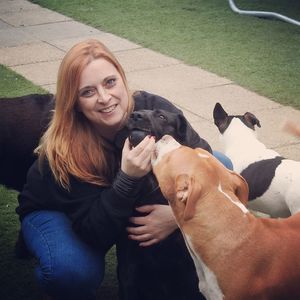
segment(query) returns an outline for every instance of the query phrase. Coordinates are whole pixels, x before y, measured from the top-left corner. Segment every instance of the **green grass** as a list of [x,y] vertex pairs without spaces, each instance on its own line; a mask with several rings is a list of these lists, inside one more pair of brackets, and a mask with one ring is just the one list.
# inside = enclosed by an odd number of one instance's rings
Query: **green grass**
[[[0,185],[0,266],[0,299],[11,300],[41,300],[41,294],[35,283],[34,276],[35,259],[23,260],[17,259],[14,255],[14,246],[19,228],[19,221],[15,211],[17,204],[17,192],[6,188]],[[34,85],[29,81],[0,64],[0,97],[12,97],[19,96],[31,93],[46,93],[46,91],[39,87]],[[116,266],[115,259],[115,249],[113,248],[108,254],[106,258],[106,272],[104,281],[99,291],[99,299],[117,300],[117,281],[115,271]]]
[[0,185],[0,216],[1,214],[0,223],[0,254],[1,258],[0,263],[0,299],[15,300],[19,299],[26,300],[34,300],[40,299],[38,290],[35,284],[33,277],[34,261],[32,260],[19,260],[14,257],[14,246],[19,226],[19,222],[15,210],[17,203],[17,192],[9,190]]
[[[165,54],[178,58],[191,65],[196,65],[232,80],[238,84],[281,103],[300,109],[300,27],[284,22],[240,15],[232,12],[226,0],[170,0],[166,1],[156,0],[113,0],[109,1],[87,0],[76,1],[66,0],[34,0],[33,2],[57,11],[101,30],[113,33]],[[242,9],[269,10],[300,20],[300,0],[236,0],[236,4]]]
[[35,93],[46,93],[46,91],[40,87],[34,85],[29,81],[25,79],[20,75],[12,71],[8,68],[2,65],[0,65],[0,97],[14,97],[21,96],[26,94]]

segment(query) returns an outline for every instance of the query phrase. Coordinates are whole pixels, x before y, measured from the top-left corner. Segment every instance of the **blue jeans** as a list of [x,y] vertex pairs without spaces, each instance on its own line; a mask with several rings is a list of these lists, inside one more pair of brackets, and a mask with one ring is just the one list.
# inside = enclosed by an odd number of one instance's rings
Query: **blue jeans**
[[55,211],[36,211],[29,214],[23,219],[21,227],[24,239],[29,250],[38,260],[38,265],[36,268],[36,278],[39,285],[44,292],[56,299],[77,299],[79,300],[96,299],[96,293],[103,279],[105,266],[104,257],[104,253],[97,252],[90,247],[76,236],[72,229],[70,221],[65,214]]
[[[105,254],[94,250],[86,244],[73,232],[71,223],[65,214],[55,211],[45,211],[36,211],[29,214],[23,219],[21,227],[23,236],[29,251],[37,258],[39,263],[36,269],[36,276],[39,286],[49,295],[57,299],[87,300],[91,299],[95,299],[97,290],[103,280],[105,267],[104,258]],[[218,151],[213,151],[214,156],[228,168],[232,170],[232,164],[229,158]]]
[[224,154],[218,151],[213,151],[213,155],[226,167],[230,170],[233,170],[233,165],[230,159]]

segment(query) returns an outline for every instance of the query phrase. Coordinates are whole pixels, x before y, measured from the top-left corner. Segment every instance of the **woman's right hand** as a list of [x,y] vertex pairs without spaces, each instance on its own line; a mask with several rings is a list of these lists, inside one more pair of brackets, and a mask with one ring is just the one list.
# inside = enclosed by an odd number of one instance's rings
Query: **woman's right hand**
[[154,150],[155,146],[155,138],[151,136],[146,136],[136,147],[130,148],[129,138],[126,139],[122,152],[121,170],[129,176],[136,177],[142,177],[146,175],[151,169],[151,155]]

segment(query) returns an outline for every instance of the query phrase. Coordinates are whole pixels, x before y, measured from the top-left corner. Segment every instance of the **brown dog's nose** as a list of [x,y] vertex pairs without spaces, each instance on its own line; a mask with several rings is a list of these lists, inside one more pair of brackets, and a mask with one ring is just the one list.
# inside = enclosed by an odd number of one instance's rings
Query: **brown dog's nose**
[[169,135],[165,135],[161,138],[163,142],[167,143],[175,139],[171,136]]

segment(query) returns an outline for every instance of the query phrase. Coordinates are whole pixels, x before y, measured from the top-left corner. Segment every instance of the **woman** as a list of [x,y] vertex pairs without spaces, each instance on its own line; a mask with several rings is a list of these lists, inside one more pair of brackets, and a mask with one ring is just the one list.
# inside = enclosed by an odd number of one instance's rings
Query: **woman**
[[[111,52],[97,40],[88,40],[75,45],[65,56],[60,66],[58,74],[55,110],[48,129],[43,136],[37,150],[38,159],[29,170],[25,187],[19,196],[19,206],[16,211],[20,216],[22,233],[29,250],[40,261],[36,271],[37,280],[43,291],[56,299],[95,299],[96,291],[102,281],[104,273],[104,256],[108,249],[117,242],[124,231],[135,208],[135,204],[141,196],[145,178],[151,169],[150,159],[155,143],[154,138],[149,136],[134,148],[130,148],[127,138],[121,152],[114,144],[115,137],[126,122],[132,110],[161,108],[173,111],[179,111],[170,102],[157,96],[142,92],[131,95],[127,83],[123,69]],[[168,237],[176,228],[170,208],[165,205],[147,205],[137,209],[151,217],[131,218],[131,222],[143,226],[127,228],[130,239],[138,241],[141,246],[150,246]],[[191,144],[210,149],[209,145],[193,131]]]

